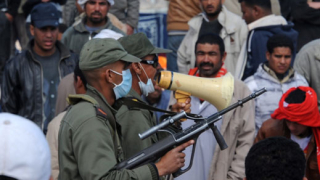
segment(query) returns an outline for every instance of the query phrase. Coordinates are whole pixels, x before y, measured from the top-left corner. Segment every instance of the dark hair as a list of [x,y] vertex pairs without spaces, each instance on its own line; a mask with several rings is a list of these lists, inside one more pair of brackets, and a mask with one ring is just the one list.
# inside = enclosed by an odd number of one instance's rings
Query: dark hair
[[80,77],[81,80],[84,85],[84,86],[87,91],[87,85],[86,87],[87,83],[87,82],[84,76],[82,71],[80,70],[79,66],[79,62],[77,62],[74,70],[74,79],[76,83],[77,81],[77,77]]
[[59,27],[59,32],[63,34],[68,28],[69,27],[65,24],[61,23],[59,23],[58,29]]
[[251,6],[258,6],[266,10],[270,10],[271,12],[271,1],[269,0],[239,0],[239,3],[244,2],[245,2],[246,5]]
[[304,102],[306,97],[306,92],[297,88],[297,89],[294,90],[290,92],[290,94],[286,97],[285,102],[287,102],[289,104],[299,104]]
[[306,162],[305,156],[302,150],[298,144],[291,140],[283,137],[272,137],[261,141],[252,146],[245,160],[245,172],[247,180],[302,180],[305,174]]
[[0,180],[17,180],[17,179],[10,177],[2,175],[0,175]]
[[205,43],[211,44],[215,44],[219,46],[219,48],[221,56],[223,56],[224,52],[225,52],[225,48],[224,43],[222,39],[219,35],[212,33],[208,33],[210,34],[205,34],[200,36],[197,41],[195,45],[195,54],[197,51],[197,45],[200,44],[207,44]]
[[269,53],[273,53],[274,49],[278,47],[286,47],[290,48],[291,52],[292,55],[294,51],[294,45],[292,39],[287,36],[283,34],[276,34],[269,38],[269,40],[267,42],[267,49]]

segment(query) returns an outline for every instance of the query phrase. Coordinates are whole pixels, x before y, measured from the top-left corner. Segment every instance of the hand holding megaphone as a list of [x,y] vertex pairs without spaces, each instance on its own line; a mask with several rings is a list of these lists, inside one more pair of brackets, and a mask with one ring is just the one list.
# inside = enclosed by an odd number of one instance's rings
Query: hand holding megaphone
[[[191,113],[191,103],[190,105],[191,100],[190,95],[191,97],[191,93],[186,92],[179,90],[178,90],[174,92],[174,96],[177,101],[173,106],[172,104],[171,111],[175,112],[179,112],[184,111],[188,113]],[[179,121],[184,121],[187,119],[185,118],[184,118]]]

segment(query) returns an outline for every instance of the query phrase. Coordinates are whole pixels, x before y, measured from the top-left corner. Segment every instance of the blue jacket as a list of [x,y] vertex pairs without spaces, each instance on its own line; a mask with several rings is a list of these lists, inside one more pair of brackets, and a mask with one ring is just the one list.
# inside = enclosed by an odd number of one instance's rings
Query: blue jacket
[[[247,43],[247,61],[242,80],[244,80],[250,76],[252,76],[257,70],[260,64],[265,62],[266,61],[267,61],[266,57],[267,47],[267,42],[269,38],[276,34],[284,34],[291,38],[294,44],[294,50],[292,59],[294,60],[296,55],[297,44],[298,32],[293,29],[293,23],[289,23],[288,25],[278,25],[268,26],[256,28],[250,31],[248,36]],[[292,66],[294,61],[292,61]]]

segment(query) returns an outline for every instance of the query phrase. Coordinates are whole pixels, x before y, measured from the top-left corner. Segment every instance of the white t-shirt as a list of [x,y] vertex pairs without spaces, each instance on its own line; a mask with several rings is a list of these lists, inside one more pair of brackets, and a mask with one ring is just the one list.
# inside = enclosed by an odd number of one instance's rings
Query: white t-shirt
[[290,136],[291,140],[292,140],[298,144],[299,144],[300,148],[304,151],[308,145],[309,142],[311,138],[311,136],[303,138],[301,138],[292,134],[291,133],[291,138]]

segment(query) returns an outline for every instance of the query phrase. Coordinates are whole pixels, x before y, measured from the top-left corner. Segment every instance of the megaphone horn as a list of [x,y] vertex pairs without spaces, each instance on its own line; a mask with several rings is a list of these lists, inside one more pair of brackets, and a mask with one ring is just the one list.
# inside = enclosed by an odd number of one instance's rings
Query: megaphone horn
[[214,105],[219,111],[229,106],[230,105],[234,90],[234,80],[233,76],[229,73],[222,77],[218,78],[207,78],[197,77],[169,71],[161,71],[158,77],[157,82],[160,87],[174,91],[181,90],[190,93],[191,95],[207,101]]

